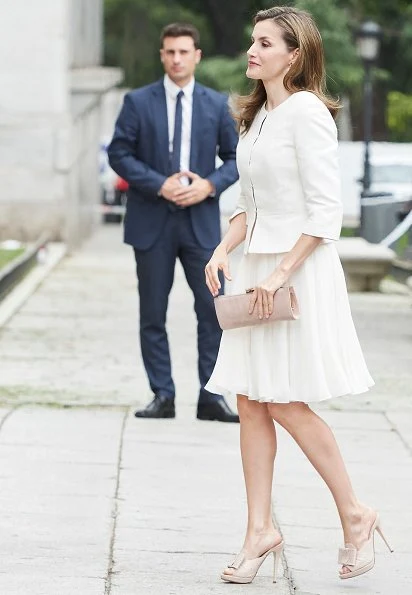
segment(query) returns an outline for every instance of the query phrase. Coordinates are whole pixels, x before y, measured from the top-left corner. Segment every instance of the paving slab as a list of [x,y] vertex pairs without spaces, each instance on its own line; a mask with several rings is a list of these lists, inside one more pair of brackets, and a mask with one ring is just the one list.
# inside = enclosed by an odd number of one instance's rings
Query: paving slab
[[170,300],[168,325],[177,391],[177,418],[173,420],[139,420],[133,417],[134,408],[145,403],[150,395],[139,351],[136,285],[132,250],[121,244],[121,228],[108,226],[100,230],[77,254],[66,257],[0,331],[0,505],[2,512],[0,594],[38,595],[193,595],[259,593],[313,595],[358,594],[410,595],[412,582],[411,545],[410,539],[412,486],[412,312],[410,298],[404,295],[354,294],[350,299],[359,334],[376,386],[370,393],[323,403],[315,407],[335,431],[360,498],[380,509],[386,531],[396,550],[394,554],[387,553],[381,541],[377,540],[377,562],[374,571],[356,580],[344,582],[337,577],[337,549],[341,544],[339,522],[331,495],[290,437],[282,430],[278,431],[279,453],[275,466],[274,515],[286,541],[282,579],[274,586],[271,581],[271,560],[267,560],[251,586],[223,584],[218,574],[241,546],[246,518],[246,501],[238,446],[239,426],[195,420],[197,391],[195,322],[192,297],[179,264]]
[[[245,497],[237,446],[239,429],[237,425],[210,424],[193,420],[189,413],[176,420],[139,420],[129,417],[125,430],[119,493],[120,504],[117,522],[112,585],[112,593],[122,595],[136,592],[160,594],[188,594],[227,593],[228,586],[220,581],[219,574],[236,553],[242,534],[245,517]],[[271,565],[268,560],[263,571],[249,589],[250,593],[265,592],[271,584]],[[277,593],[289,593],[289,582],[280,578]],[[231,592],[238,593],[242,587],[231,585]]]
[[[381,426],[383,416],[379,416],[378,430],[361,430],[356,427],[349,429],[346,423],[334,428],[337,439],[341,445],[356,489],[362,499],[379,508],[388,539],[392,541],[396,550],[395,554],[390,554],[383,543],[377,537],[377,563],[374,572],[349,584],[337,580],[337,549],[341,546],[339,524],[332,500],[324,485],[313,472],[304,456],[284,431],[278,432],[279,450],[284,450],[286,456],[280,457],[276,466],[275,512],[287,544],[286,555],[297,593],[307,592],[312,594],[347,593],[348,588],[355,593],[409,593],[404,589],[407,583],[400,575],[408,557],[412,555],[412,547],[409,540],[410,519],[407,513],[407,503],[412,497],[412,479],[410,454],[386,421],[386,429]],[[331,415],[324,415],[328,422],[333,421],[327,417],[336,418],[336,411]],[[386,479],[382,470],[388,470],[390,476]]]
[[2,570],[0,574],[0,593],[33,593],[45,595],[72,593],[85,594],[104,593],[110,557],[110,546],[113,529],[113,506],[117,484],[119,449],[125,412],[119,409],[101,410],[23,406],[16,409],[7,418],[0,431],[0,458],[1,480],[0,505],[2,512],[0,547],[2,554]]
[[5,422],[8,416],[12,411],[13,408],[11,407],[1,407],[0,405],[0,429]]

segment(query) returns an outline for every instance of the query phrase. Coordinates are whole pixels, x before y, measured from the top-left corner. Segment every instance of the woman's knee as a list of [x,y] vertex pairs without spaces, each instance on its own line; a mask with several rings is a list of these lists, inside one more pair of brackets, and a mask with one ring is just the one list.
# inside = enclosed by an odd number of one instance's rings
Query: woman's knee
[[237,395],[237,407],[240,419],[243,420],[251,419],[256,420],[260,420],[263,418],[270,418],[269,414],[264,404],[257,401],[251,400],[246,396],[242,395]]
[[311,414],[311,410],[307,404],[302,402],[295,402],[291,403],[267,403],[267,409],[269,414],[273,419],[288,431],[293,429],[298,424],[304,423],[307,416]]

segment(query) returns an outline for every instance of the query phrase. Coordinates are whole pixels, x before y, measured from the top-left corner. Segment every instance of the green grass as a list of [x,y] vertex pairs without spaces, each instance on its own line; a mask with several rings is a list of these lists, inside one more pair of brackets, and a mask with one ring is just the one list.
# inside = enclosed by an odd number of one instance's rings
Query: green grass
[[341,233],[341,237],[353,237],[356,235],[357,229],[352,227],[342,227]]
[[20,249],[8,250],[0,249],[0,270],[10,262],[21,255],[24,251],[24,248],[18,248]]
[[402,256],[408,245],[409,239],[409,234],[407,231],[404,235],[399,238],[394,247],[395,250],[398,256],[402,257]]
[[0,385],[0,407],[6,408],[30,405],[40,406],[59,409],[80,408],[81,407],[89,409],[105,409],[109,408],[123,410],[130,408],[130,404],[126,402],[112,402],[113,393],[107,393],[99,391],[87,392],[82,392],[75,390],[69,390],[58,387],[51,388],[46,386],[18,385]]

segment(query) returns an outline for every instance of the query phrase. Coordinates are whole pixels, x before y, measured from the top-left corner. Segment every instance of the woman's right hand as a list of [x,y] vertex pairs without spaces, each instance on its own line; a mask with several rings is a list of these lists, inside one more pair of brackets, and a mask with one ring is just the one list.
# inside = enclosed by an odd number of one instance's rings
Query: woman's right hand
[[215,250],[211,258],[205,268],[206,283],[209,290],[214,297],[218,295],[221,285],[218,274],[219,270],[221,270],[227,280],[231,280],[229,269],[229,260],[227,251],[223,245],[219,244]]

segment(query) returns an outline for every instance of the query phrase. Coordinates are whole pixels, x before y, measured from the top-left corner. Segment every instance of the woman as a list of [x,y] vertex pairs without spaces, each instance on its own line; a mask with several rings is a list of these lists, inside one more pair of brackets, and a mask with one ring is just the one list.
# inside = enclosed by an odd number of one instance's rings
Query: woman
[[345,546],[339,551],[340,579],[354,577],[371,569],[374,563],[374,532],[381,533],[378,513],[358,501],[332,432],[323,420],[309,408],[308,403],[366,391],[374,384],[366,367],[352,321],[343,273],[334,242],[339,238],[342,215],[339,191],[336,127],[333,120],[339,105],[325,94],[323,49],[320,35],[310,15],[291,7],[276,7],[256,13],[246,76],[257,81],[252,94],[237,101],[240,136],[237,158],[241,184],[241,197],[228,231],[206,267],[206,281],[211,294],[218,295],[220,287],[218,270],[231,280],[227,255],[244,240],[244,254],[231,292],[235,294],[253,286],[249,311],[256,309],[261,318],[271,314],[274,294],[281,285],[294,285],[302,315],[298,321],[278,322],[224,332],[215,369],[206,388],[212,392],[236,392],[241,426],[240,442],[248,505],[248,523],[243,548],[233,563],[224,570],[222,579],[229,582],[246,583],[252,581],[264,559],[273,552],[276,565],[283,547],[282,537],[273,524],[271,510],[271,491],[276,445],[275,420],[289,432],[326,483],[335,500],[342,526]]

